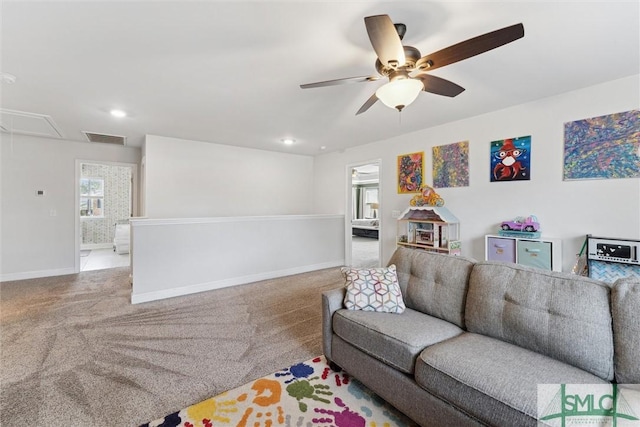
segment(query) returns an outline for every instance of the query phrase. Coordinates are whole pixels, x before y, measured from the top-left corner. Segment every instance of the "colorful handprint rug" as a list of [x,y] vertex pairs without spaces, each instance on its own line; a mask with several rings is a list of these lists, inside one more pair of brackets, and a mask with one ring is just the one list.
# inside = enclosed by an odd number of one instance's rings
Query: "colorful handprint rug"
[[324,357],[318,357],[308,361],[296,364],[280,371],[196,404],[145,425],[141,427],[178,427],[248,426],[255,427],[295,426],[300,427],[320,426],[325,427],[399,427],[416,425],[357,381],[344,372],[336,373],[329,368]]

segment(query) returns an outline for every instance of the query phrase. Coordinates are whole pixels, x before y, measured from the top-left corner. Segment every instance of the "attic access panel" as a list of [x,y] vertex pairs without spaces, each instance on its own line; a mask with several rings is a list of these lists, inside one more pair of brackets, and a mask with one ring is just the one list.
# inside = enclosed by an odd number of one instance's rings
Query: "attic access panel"
[[63,134],[58,128],[51,116],[41,114],[5,109],[0,109],[0,127],[3,132],[14,134],[20,134],[37,136],[42,137],[63,138]]

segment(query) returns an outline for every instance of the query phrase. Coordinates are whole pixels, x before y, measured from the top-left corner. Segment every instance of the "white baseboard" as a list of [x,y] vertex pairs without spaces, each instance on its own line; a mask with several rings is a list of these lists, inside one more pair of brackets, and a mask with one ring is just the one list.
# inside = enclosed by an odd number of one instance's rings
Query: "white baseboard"
[[4,274],[0,275],[0,281],[5,282],[18,280],[22,280],[38,278],[74,274],[76,273],[74,268],[65,268],[61,269],[44,270],[25,272]]
[[298,267],[275,271],[266,272],[245,276],[197,284],[138,294],[132,294],[131,299],[132,304],[144,303],[162,299],[202,292],[232,286],[240,285],[303,273],[340,266],[344,265],[344,260],[337,260],[318,264]]

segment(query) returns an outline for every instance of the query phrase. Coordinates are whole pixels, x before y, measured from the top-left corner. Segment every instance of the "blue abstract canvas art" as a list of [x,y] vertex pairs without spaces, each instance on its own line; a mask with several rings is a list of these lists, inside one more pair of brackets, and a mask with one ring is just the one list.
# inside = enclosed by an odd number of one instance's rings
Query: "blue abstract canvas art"
[[602,116],[565,123],[564,128],[564,180],[595,179],[630,178],[640,177],[640,110],[632,110],[625,112]]

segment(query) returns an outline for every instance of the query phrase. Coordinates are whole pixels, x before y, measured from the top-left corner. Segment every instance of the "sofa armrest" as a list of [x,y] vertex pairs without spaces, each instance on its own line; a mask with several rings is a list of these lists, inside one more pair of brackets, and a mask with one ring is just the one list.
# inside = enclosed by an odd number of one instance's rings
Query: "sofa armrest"
[[322,293],[322,321],[323,327],[322,331],[323,337],[323,352],[326,358],[330,362],[331,360],[331,343],[333,331],[332,330],[332,317],[335,311],[344,308],[343,303],[346,292],[346,288],[336,288]]

